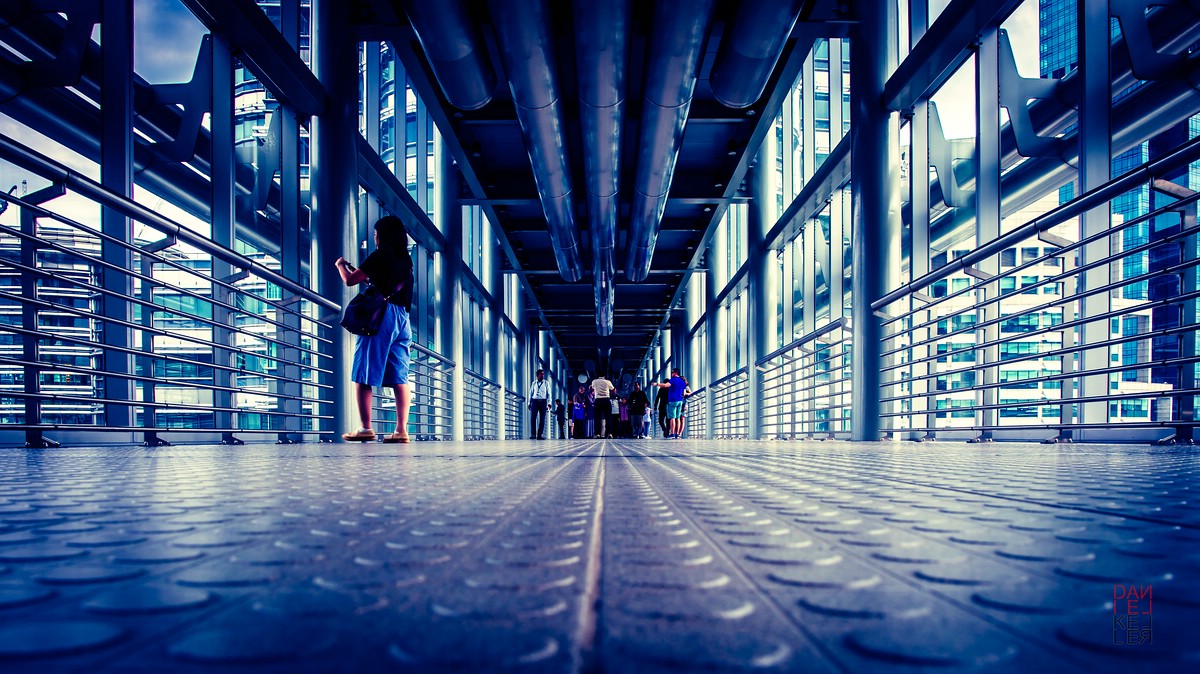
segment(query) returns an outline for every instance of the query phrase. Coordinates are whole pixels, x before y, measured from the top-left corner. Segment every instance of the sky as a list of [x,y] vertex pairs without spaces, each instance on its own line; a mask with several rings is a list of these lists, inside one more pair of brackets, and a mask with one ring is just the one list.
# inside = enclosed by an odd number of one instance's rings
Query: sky
[[135,71],[150,83],[186,82],[191,77],[200,43],[207,30],[179,0],[134,0],[134,59]]
[[[937,105],[946,138],[970,138],[975,136],[975,92],[973,59],[968,59],[956,73],[932,98]],[[1001,27],[1008,32],[1017,64],[1018,73],[1025,77],[1039,77],[1039,25],[1037,0],[1026,0],[1005,22]],[[945,2],[931,1],[931,10],[940,11]],[[1007,119],[1006,112],[1001,110],[1002,119]]]

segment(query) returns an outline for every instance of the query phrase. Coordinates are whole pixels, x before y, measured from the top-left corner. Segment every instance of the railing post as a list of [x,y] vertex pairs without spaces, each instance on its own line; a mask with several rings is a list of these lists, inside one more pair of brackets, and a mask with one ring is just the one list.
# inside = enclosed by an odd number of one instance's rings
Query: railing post
[[[105,38],[101,46],[103,80],[101,90],[101,181],[105,187],[122,196],[132,197],[133,184],[133,0],[104,0],[102,26]],[[128,249],[113,241],[105,241],[101,244],[103,260],[116,266],[101,271],[101,282],[104,288],[113,292],[100,299],[104,320],[102,327],[103,345],[111,347],[128,348],[131,340],[130,330],[112,321],[130,321],[130,306],[126,298],[131,294],[131,278],[121,270],[130,269],[131,257]],[[105,348],[102,352],[105,392],[108,399],[132,401],[132,381],[123,375],[131,373],[131,359],[128,353]],[[102,207],[102,232],[122,242],[131,240],[131,219],[114,208]],[[125,404],[105,403],[105,424],[114,427],[131,427],[132,406]]]
[[[25,400],[25,425],[38,426],[42,424],[42,401],[37,395],[41,393],[41,366],[27,365],[23,369]],[[38,331],[37,308],[31,303],[38,299],[38,287],[36,274],[20,274],[22,296],[28,303],[22,306],[22,329],[29,331]],[[22,358],[27,363],[39,363],[38,337],[28,333],[22,336]],[[37,267],[37,243],[29,238],[22,238],[20,246],[21,264],[29,268]],[[33,448],[57,447],[59,443],[44,436],[41,429],[32,428],[26,430],[26,447]],[[25,200],[32,204],[39,204],[64,194],[62,185],[54,185],[24,196]],[[37,237],[36,217],[30,209],[22,208],[20,216],[21,232],[30,237]],[[94,390],[96,381],[93,374],[91,381]]]

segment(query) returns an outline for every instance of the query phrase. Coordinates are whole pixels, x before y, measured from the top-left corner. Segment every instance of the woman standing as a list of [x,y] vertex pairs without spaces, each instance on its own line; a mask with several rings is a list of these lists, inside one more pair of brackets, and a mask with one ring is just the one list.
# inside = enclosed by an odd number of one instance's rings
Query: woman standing
[[587,408],[590,403],[585,386],[581,384],[572,399],[572,419],[573,437],[576,439],[582,439],[586,437],[587,433]]
[[371,441],[377,437],[371,425],[373,386],[388,386],[394,388],[397,414],[396,430],[382,440],[389,443],[409,443],[407,427],[412,391],[409,382],[411,333],[409,317],[414,279],[413,263],[408,250],[408,237],[403,223],[398,217],[389,215],[379,219],[374,226],[375,250],[355,269],[340,257],[334,263],[347,287],[369,282],[389,300],[379,332],[372,337],[359,336],[356,343],[350,380],[356,384],[356,400],[361,426],[358,431],[342,434],[343,439],[349,441]]

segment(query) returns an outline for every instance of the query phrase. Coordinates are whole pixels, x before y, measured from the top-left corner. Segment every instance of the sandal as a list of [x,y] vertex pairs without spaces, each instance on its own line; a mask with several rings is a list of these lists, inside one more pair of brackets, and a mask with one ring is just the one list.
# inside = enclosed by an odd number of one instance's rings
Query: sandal
[[349,433],[342,434],[343,441],[359,441],[364,442],[376,440],[376,433],[372,430],[369,429],[365,430],[360,430]]
[[409,443],[410,441],[408,434],[402,434],[394,432],[382,438],[384,443]]

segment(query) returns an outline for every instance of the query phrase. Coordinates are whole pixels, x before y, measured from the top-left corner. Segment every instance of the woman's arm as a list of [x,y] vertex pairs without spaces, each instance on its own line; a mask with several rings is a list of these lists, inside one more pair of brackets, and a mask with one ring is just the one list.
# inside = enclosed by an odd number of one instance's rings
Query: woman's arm
[[361,269],[353,268],[344,258],[340,257],[334,262],[344,283],[348,286],[352,286],[360,284],[368,280],[366,275]]

